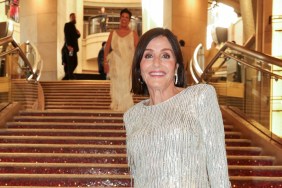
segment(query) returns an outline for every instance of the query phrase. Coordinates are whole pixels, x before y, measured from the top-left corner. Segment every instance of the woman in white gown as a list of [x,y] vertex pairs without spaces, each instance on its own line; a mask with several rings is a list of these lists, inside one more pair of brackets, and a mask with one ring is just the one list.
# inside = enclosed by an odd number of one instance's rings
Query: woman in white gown
[[131,12],[127,9],[123,9],[120,13],[120,24],[119,29],[112,31],[109,36],[107,42],[104,53],[104,62],[105,72],[109,74],[111,84],[110,88],[111,98],[111,109],[118,111],[125,111],[133,105],[133,101],[131,91],[131,69],[133,56],[136,46],[138,42],[138,36],[136,32],[131,30],[129,27],[131,16]]
[[221,112],[219,107],[215,90],[211,85],[202,84],[186,87],[185,82],[183,59],[178,41],[170,30],[161,28],[156,28],[148,31],[141,37],[136,49],[133,61],[132,72],[133,93],[143,94],[147,90],[149,93],[149,98],[135,105],[124,114],[124,120],[126,129],[128,162],[134,179],[134,187],[139,188],[230,188],[230,183],[228,175],[228,170],[225,146],[224,129]]

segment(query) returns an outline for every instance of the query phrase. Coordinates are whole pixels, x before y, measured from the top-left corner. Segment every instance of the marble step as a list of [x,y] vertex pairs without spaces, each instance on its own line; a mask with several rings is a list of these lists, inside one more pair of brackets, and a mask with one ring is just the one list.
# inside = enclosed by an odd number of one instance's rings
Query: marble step
[[26,143],[35,143],[41,144],[39,143],[45,144],[43,143],[50,144],[87,144],[106,145],[125,145],[126,143],[125,137],[106,137],[80,136],[52,136],[25,136],[19,135],[15,136],[7,135],[1,136],[0,134],[0,143],[15,143],[19,144]]
[[127,164],[127,161],[126,154],[99,154],[77,153],[14,153],[10,152],[10,153],[6,152],[8,153],[0,153],[1,164],[1,162],[18,162],[27,163],[25,162],[32,163],[90,163],[109,164]]
[[108,105],[102,106],[87,105],[81,106],[83,105],[78,106],[74,106],[58,105],[46,105],[45,108],[45,110],[49,110],[50,109],[55,110],[53,109],[58,110],[76,110],[74,109],[79,110],[110,110],[110,105],[106,106]]
[[18,144],[4,143],[0,143],[0,153],[4,153],[8,152],[15,153],[75,153],[80,154],[78,153],[97,154],[126,154],[126,146],[124,145],[105,145],[75,144],[76,145],[70,144],[22,144],[24,143]]
[[64,106],[91,106],[95,107],[102,106],[107,107],[109,106],[111,102],[109,101],[104,102],[96,101],[62,101],[50,102],[48,101],[44,104],[47,106],[63,105]]
[[[57,162],[62,163],[60,162],[67,163],[126,163],[126,154],[98,154],[76,153],[19,153],[8,152],[4,153],[0,153],[1,162],[44,162],[48,163]],[[275,158],[271,156],[245,156],[231,155],[227,155],[228,165],[248,165],[246,166],[254,165],[269,166],[274,164]]]
[[53,123],[47,122],[8,122],[6,125],[8,129],[54,129],[113,129],[124,130],[124,124],[122,123],[104,123],[102,122],[92,123],[78,122],[80,123],[66,122],[68,123],[60,122],[51,122]]
[[85,99],[89,100],[90,99],[95,100],[93,99],[102,100],[109,100],[111,99],[109,95],[103,95],[105,96],[98,95],[100,96],[86,95],[65,95],[65,93],[58,95],[47,95],[46,94],[45,99],[48,103],[49,100],[61,100],[78,99]]
[[64,111],[53,110],[49,110],[47,111],[20,111],[19,115],[20,114],[22,116],[77,116],[82,117],[86,116],[93,117],[99,116],[97,117],[122,117],[124,113],[112,111],[107,110],[103,111],[100,110],[92,111],[79,110],[81,111],[74,110],[72,111],[68,111],[62,110]]
[[48,93],[45,95],[47,98],[52,96],[53,98],[56,97],[60,97],[58,98],[63,97],[67,98],[76,97],[80,97],[82,96],[90,98],[101,98],[101,99],[105,98],[109,98],[110,96],[110,94],[109,93],[105,93],[89,92],[84,92],[82,90],[80,94],[79,90],[78,89],[78,91],[68,92],[70,91],[60,92],[50,92],[48,95]]
[[64,129],[18,129],[11,128],[4,130],[0,131],[0,135],[5,136],[3,135],[20,136],[69,136],[94,136],[111,137],[109,136],[116,137],[125,137],[125,130],[120,130],[112,129],[114,130],[109,129],[105,130],[106,129],[68,129],[70,130]]
[[249,156],[253,156],[260,155],[262,151],[263,150],[259,147],[254,147],[248,146],[250,147],[245,147],[241,146],[241,147],[228,146],[227,145],[226,150],[227,155],[232,155]]
[[270,156],[249,156],[231,155],[227,155],[228,166],[229,165],[244,165],[251,166],[249,165],[262,166],[269,166],[274,164],[275,158],[276,157]]
[[[5,152],[22,153],[86,153],[93,154],[91,153],[102,154],[113,154],[126,153],[126,145],[108,145],[110,144],[105,145],[83,144],[48,144],[50,143],[42,144],[20,143],[21,144],[15,143],[0,143],[0,152],[5,153]],[[261,152],[261,148],[257,147],[226,147],[227,154],[229,155],[252,156],[259,155]]]
[[23,122],[71,122],[75,123],[80,122],[87,122],[92,123],[101,122],[121,123],[123,122],[123,118],[121,117],[93,117],[85,116],[87,117],[71,116],[58,116],[54,117],[50,116],[49,117],[45,116],[26,116],[16,115],[18,116],[14,116],[13,119],[14,121]]
[[101,164],[95,163],[91,164],[79,163],[28,163],[6,162],[1,162],[0,165],[0,174],[16,173],[27,174],[81,174],[104,175],[129,175],[129,168],[127,164]]
[[273,166],[247,166],[233,165],[228,167],[229,169],[229,175],[232,176],[263,176],[278,177],[282,177],[282,167],[281,165]]
[[[38,143],[59,144],[104,144],[121,145],[125,145],[125,137],[105,137],[83,136],[79,137],[79,136],[74,137],[72,136],[46,136],[42,137],[36,136],[25,136],[19,135],[15,136],[7,135],[0,135],[0,143]],[[234,146],[241,147],[250,146],[250,140],[242,139],[225,139],[227,147],[228,146]],[[241,143],[246,143],[247,144],[243,144]]]
[[239,146],[237,147],[243,146],[241,147],[251,146],[251,142],[252,144],[251,140],[247,139],[239,138],[233,138],[235,139],[231,138],[231,139],[226,138],[225,140],[225,144],[228,146]]
[[282,187],[282,177],[270,177],[252,176],[230,176],[230,180],[232,184],[232,187],[245,188],[278,188]]
[[74,187],[115,187],[131,187],[131,177],[128,175],[102,175],[80,174],[18,174],[12,173],[10,174],[0,174],[0,185],[6,186],[21,186],[19,187],[28,186],[40,186],[44,187],[48,186],[57,187],[65,187],[63,186],[69,187],[73,186]]
[[104,95],[105,94],[110,94],[110,90],[109,88],[87,87],[76,87],[78,88],[70,87],[48,87],[50,88],[44,87],[44,94],[62,93],[74,93],[72,92],[80,93],[84,93],[86,92],[91,93]]
[[227,131],[229,132],[225,132],[225,138],[228,139],[238,139],[242,137],[242,133],[235,131]]
[[[0,130],[0,135],[26,135],[49,136],[116,136],[125,137],[125,130],[120,130],[112,129],[114,130],[108,129],[68,129],[70,130],[62,129],[47,129],[47,130],[42,128],[28,129],[27,129],[8,128],[1,131]],[[225,135],[226,138],[240,138],[241,134],[242,133],[236,132],[226,132]],[[68,121],[73,121],[70,119],[68,119]],[[77,122],[73,120],[74,124],[75,123]],[[50,120],[51,123],[53,121],[51,120]],[[50,121],[45,121],[45,122],[49,122]],[[62,121],[64,121],[63,118]],[[31,121],[33,120],[28,120]],[[110,121],[112,120],[107,120]]]

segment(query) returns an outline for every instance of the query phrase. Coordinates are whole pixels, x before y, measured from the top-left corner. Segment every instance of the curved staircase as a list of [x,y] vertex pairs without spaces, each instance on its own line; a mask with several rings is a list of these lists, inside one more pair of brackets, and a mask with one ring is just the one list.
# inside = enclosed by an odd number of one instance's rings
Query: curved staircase
[[[6,127],[0,131],[0,187],[18,188],[31,187],[132,187],[133,185],[126,160],[125,131],[122,119],[122,113],[109,110],[110,99],[109,94],[109,83],[100,81],[62,81],[58,82],[41,82],[42,89],[44,94],[45,110],[34,110],[28,109],[20,111],[12,120],[6,123]],[[254,145],[251,139],[246,138],[229,122],[225,119],[226,147],[230,179],[234,188],[250,188],[254,187],[263,188],[282,188],[282,167],[275,164],[275,157],[268,155],[262,155],[264,149]],[[138,102],[146,97],[134,96],[134,101]]]

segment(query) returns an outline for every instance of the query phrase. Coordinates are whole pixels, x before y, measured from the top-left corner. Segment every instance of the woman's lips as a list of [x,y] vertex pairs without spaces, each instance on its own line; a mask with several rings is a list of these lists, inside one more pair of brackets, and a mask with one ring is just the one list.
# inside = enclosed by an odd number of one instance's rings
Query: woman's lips
[[161,71],[152,71],[148,73],[150,74],[149,75],[154,77],[159,76],[164,76],[165,74],[165,72]]

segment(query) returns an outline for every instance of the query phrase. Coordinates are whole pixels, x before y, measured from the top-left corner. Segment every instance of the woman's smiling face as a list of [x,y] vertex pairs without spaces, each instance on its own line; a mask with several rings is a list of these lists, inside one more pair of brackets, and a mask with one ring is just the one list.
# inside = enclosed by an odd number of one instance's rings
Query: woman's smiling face
[[150,41],[145,50],[140,64],[141,75],[147,86],[149,90],[164,90],[170,87],[174,87],[174,79],[176,68],[176,60],[174,52],[171,45],[166,37],[162,36],[158,36]]
[[120,26],[123,27],[127,27],[129,25],[130,21],[130,19],[131,19],[129,14],[127,13],[122,13],[120,16]]

